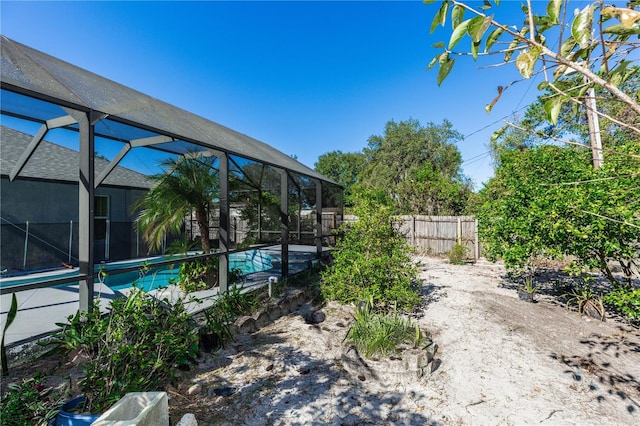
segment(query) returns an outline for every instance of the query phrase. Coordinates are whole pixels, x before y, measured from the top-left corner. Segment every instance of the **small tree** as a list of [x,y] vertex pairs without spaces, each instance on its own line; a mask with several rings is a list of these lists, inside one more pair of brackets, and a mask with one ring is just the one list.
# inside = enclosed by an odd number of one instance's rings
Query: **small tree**
[[[579,267],[596,268],[603,272],[614,284],[630,287],[637,257],[640,252],[640,201],[637,196],[631,195],[640,183],[636,159],[628,156],[613,157],[603,169],[595,170],[589,164],[590,152],[578,148],[545,145],[536,147],[502,151],[495,176],[483,190],[484,203],[479,212],[480,233],[486,248],[487,256],[492,259],[502,258],[508,268],[522,267],[537,256],[572,256]],[[612,265],[617,263],[624,274],[624,282],[618,282],[612,271]],[[638,153],[637,144],[619,149]]]
[[216,157],[199,155],[194,152],[179,158],[166,160],[160,166],[167,171],[150,177],[155,183],[151,190],[136,202],[133,207],[138,213],[137,221],[143,237],[149,244],[152,249],[160,247],[164,236],[171,232],[179,233],[184,223],[185,218],[195,212],[199,230],[203,253],[210,253],[209,228],[209,204],[219,196],[219,181],[214,165]]
[[338,239],[337,246],[333,252],[334,262],[322,275],[322,293],[326,298],[346,303],[351,303],[372,298],[375,304],[387,307],[394,306],[411,309],[418,303],[419,298],[413,284],[417,276],[417,271],[410,258],[410,248],[405,239],[392,225],[389,202],[382,193],[363,192],[358,194],[355,210],[358,220],[343,227],[344,236]]
[[359,176],[365,164],[365,157],[362,152],[356,153],[344,153],[338,150],[326,153],[319,156],[314,168],[318,172],[330,178],[344,187],[344,198],[346,207],[352,207],[354,202],[353,197],[353,188],[359,181]]
[[461,172],[462,157],[455,143],[463,137],[447,120],[440,124],[429,123],[423,127],[415,118],[404,121],[396,122],[392,120],[386,123],[383,135],[374,135],[369,138],[367,147],[364,151],[366,162],[361,175],[361,186],[372,190],[384,192],[393,203],[395,214],[418,214],[445,215],[462,213],[473,194],[470,181]]

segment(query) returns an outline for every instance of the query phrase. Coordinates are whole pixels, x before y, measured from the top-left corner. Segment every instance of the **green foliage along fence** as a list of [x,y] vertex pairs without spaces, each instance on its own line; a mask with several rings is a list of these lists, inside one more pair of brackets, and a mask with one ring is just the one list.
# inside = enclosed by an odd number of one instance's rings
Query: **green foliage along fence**
[[[469,257],[477,259],[481,256],[481,248],[478,236],[478,222],[474,216],[442,216],[411,215],[407,216],[397,216],[393,218],[396,228],[406,239],[408,244],[419,252],[436,255],[444,255],[449,253],[459,241],[466,248]],[[351,215],[344,215],[344,222],[353,222],[357,220],[357,216]]]

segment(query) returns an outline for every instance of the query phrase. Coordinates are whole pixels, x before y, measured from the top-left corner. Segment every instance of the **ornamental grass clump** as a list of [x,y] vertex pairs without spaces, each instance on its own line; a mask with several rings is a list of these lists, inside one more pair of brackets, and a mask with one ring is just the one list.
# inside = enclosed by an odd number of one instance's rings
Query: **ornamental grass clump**
[[355,312],[355,321],[348,331],[344,341],[353,344],[359,353],[368,358],[383,358],[398,353],[403,346],[409,345],[415,347],[421,346],[424,339],[423,335],[418,325],[396,313],[376,313],[372,301],[360,303]]

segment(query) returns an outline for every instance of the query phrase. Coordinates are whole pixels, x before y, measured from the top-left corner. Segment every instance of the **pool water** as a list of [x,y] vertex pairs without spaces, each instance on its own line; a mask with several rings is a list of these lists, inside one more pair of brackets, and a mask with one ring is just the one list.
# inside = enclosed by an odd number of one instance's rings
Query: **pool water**
[[[96,272],[102,269],[106,274],[102,281],[95,279],[95,286],[106,285],[116,291],[130,288],[134,283],[143,290],[148,291],[167,286],[177,279],[179,265],[152,266],[155,263],[167,260],[170,258],[162,256],[132,261],[115,262],[96,265]],[[245,275],[269,270],[273,268],[271,256],[259,250],[251,250],[243,252],[229,254],[229,270],[238,269]],[[26,276],[19,278],[10,278],[0,279],[0,286],[5,287],[34,283],[48,279],[71,277],[78,274],[77,269],[63,272],[57,271],[51,273]],[[145,272],[133,271],[109,275],[109,271],[134,266],[141,266],[147,264],[150,268]]]

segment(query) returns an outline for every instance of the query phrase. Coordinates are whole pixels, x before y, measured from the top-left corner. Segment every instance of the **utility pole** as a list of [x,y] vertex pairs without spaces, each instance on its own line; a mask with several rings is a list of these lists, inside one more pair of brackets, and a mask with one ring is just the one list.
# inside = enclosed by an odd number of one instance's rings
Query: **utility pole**
[[598,169],[602,167],[603,163],[603,156],[602,147],[599,124],[599,119],[597,113],[597,109],[595,97],[595,90],[591,87],[587,92],[587,96],[585,100],[585,104],[590,135],[590,140],[592,152],[593,165],[594,169]]

